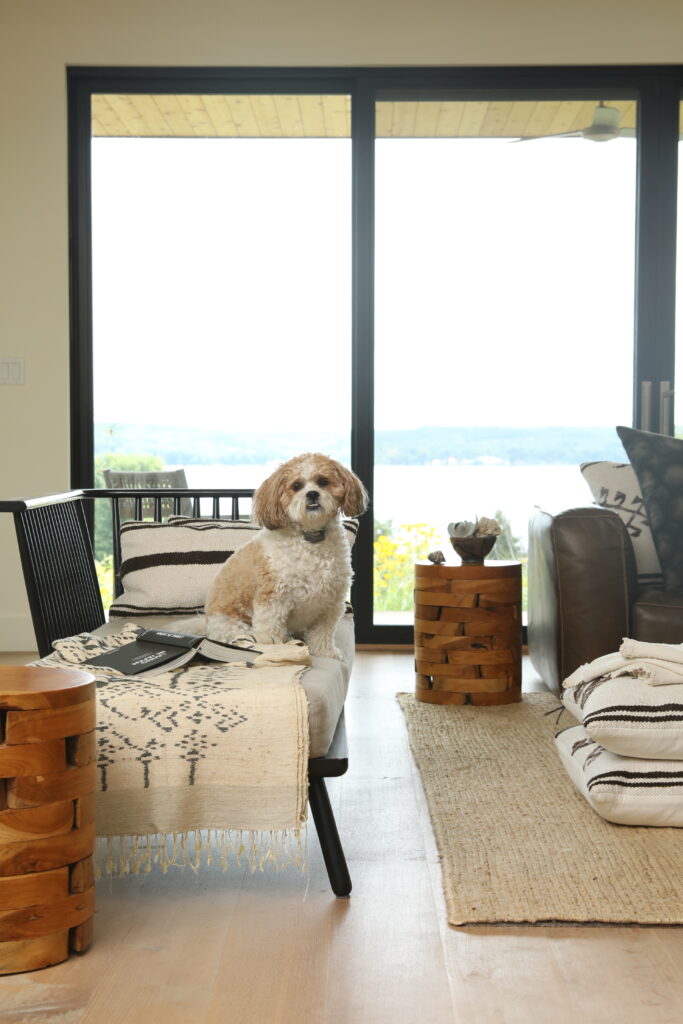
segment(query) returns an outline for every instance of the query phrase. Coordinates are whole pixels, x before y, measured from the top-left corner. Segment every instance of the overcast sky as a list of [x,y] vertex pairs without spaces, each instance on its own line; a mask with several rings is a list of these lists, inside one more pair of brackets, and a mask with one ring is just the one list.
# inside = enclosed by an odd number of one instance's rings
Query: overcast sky
[[[349,140],[173,140],[93,139],[94,292],[96,419],[101,422],[176,423],[257,430],[350,430],[351,169]],[[631,423],[635,141],[626,139],[597,144],[577,138],[516,143],[499,140],[383,140],[377,143],[376,297],[377,427],[432,425],[609,425]]]

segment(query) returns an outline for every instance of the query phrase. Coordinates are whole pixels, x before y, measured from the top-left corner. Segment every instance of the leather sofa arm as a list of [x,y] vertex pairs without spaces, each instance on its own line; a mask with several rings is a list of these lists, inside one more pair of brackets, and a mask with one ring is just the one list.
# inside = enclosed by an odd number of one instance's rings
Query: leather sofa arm
[[532,514],[529,525],[528,585],[528,641],[530,658],[535,669],[551,689],[559,693],[564,679],[580,665],[619,648],[622,638],[630,635],[630,615],[636,592],[636,572],[632,544],[622,520],[616,513],[597,506],[570,509],[554,515],[539,509]]

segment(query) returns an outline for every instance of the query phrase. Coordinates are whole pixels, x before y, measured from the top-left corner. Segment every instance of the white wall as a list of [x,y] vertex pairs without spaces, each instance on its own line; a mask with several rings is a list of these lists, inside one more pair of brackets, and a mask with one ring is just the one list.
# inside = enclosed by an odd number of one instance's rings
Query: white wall
[[[26,385],[0,388],[0,495],[11,498],[65,489],[69,483],[69,373],[66,87],[65,68],[69,65],[326,66],[683,63],[683,4],[676,0],[565,0],[335,0],[193,0],[9,0],[0,0],[0,355],[25,358]],[[0,523],[0,650],[28,650],[33,642],[12,526],[5,516]]]

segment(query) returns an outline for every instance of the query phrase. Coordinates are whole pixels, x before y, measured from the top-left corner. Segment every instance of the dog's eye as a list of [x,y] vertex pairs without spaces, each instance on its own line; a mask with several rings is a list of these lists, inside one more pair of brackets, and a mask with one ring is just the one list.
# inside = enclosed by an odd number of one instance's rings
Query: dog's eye
[[298,491],[302,489],[303,485],[301,481],[296,481],[291,485],[291,489],[294,491]]
[[319,487],[323,488],[328,486],[329,482],[329,481],[326,477],[322,476],[318,478],[317,479],[317,483]]

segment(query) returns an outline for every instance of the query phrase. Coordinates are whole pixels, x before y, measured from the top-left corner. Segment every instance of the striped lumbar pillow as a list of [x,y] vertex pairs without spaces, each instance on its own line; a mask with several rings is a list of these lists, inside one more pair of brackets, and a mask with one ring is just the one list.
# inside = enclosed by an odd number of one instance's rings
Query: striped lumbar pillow
[[121,580],[124,593],[116,598],[109,609],[110,616],[125,617],[148,615],[192,615],[203,611],[207,591],[215,574],[228,557],[258,534],[259,526],[246,522],[176,519],[170,523],[128,522],[121,527]]
[[589,737],[581,725],[562,730],[554,739],[563,765],[577,789],[600,816],[614,823],[630,825],[683,827],[683,760],[652,760],[630,757],[624,757],[607,750]]
[[564,707],[582,723],[587,735],[612,752],[630,757],[683,759],[683,685],[652,686],[641,679],[629,676],[620,676],[613,678],[601,678],[564,689],[561,696]]
[[345,534],[352,548],[358,532],[359,524],[359,519],[354,517],[342,519],[342,525],[345,531]]

